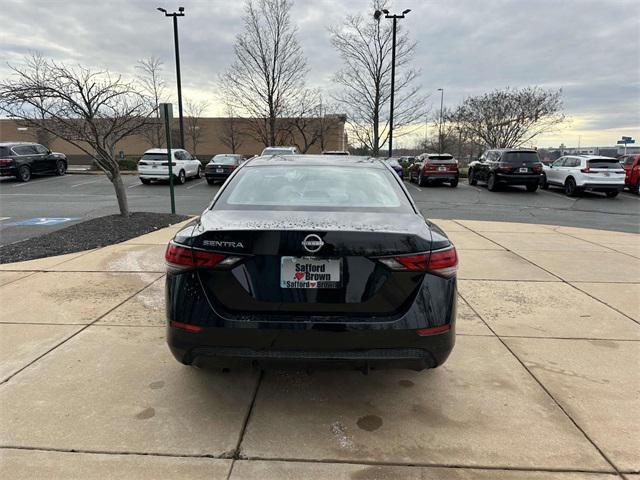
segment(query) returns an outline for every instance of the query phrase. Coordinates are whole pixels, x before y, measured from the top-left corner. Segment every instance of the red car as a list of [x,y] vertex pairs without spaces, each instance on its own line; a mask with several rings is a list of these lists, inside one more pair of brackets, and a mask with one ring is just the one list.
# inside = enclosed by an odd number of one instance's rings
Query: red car
[[423,154],[419,156],[409,169],[410,182],[416,181],[420,187],[433,183],[447,182],[452,187],[456,187],[459,180],[459,172],[458,161],[450,154],[445,153],[441,154]]
[[640,154],[630,154],[632,155],[627,155],[620,158],[620,162],[621,162],[625,171],[625,186],[633,193],[638,194],[640,187]]

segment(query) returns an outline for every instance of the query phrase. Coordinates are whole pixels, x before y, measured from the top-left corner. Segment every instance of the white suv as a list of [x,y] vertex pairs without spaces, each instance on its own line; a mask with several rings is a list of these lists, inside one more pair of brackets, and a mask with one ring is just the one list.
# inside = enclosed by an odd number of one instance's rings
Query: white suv
[[[146,151],[138,163],[138,172],[140,180],[143,184],[149,184],[153,180],[169,180],[169,174],[167,156],[167,149],[161,149],[157,148]],[[171,149],[172,160],[172,171],[175,181],[180,184],[184,184],[189,177],[201,178],[202,174],[202,166],[200,161],[185,150],[181,149]]]
[[561,186],[567,196],[574,196],[583,191],[587,190],[605,193],[607,197],[615,197],[624,188],[625,174],[623,167],[617,159],[609,157],[590,155],[577,155],[575,156],[563,156],[548,166],[544,165],[544,175],[542,181],[542,188],[546,190],[550,186]]

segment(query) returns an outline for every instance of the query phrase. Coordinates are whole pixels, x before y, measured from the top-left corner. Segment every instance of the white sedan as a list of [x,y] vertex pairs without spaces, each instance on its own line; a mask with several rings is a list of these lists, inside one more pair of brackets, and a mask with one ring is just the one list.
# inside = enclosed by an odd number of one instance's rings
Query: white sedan
[[[138,172],[140,180],[143,184],[149,184],[153,180],[169,180],[169,167],[167,157],[167,149],[154,148],[146,151],[138,163]],[[184,184],[188,178],[201,178],[202,174],[202,167],[201,162],[184,149],[171,149],[172,163],[172,172],[176,183]]]

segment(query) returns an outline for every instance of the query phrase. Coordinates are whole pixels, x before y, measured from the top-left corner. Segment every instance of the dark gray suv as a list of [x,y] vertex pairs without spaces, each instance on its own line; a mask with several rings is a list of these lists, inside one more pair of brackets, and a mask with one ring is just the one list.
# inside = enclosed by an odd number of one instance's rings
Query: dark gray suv
[[543,171],[543,166],[536,150],[530,149],[492,149],[486,151],[479,160],[469,163],[468,179],[469,185],[475,185],[479,182],[485,182],[489,191],[495,191],[502,185],[518,185],[525,186],[528,192],[536,192],[540,183]]
[[67,168],[67,159],[64,154],[51,152],[48,148],[36,143],[20,142],[2,142],[0,145],[0,176],[12,176],[23,182],[29,181],[33,175],[48,174],[65,175]]

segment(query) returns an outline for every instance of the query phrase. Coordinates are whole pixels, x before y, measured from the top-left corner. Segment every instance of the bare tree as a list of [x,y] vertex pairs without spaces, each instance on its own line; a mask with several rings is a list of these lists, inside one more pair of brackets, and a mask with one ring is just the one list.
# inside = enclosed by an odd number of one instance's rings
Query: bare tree
[[163,146],[165,141],[164,135],[163,122],[160,117],[159,104],[166,100],[166,83],[162,76],[163,62],[157,57],[152,56],[138,61],[136,67],[138,71],[138,81],[152,108],[156,113],[155,117],[149,119],[148,125],[140,133],[145,139],[151,147],[159,148]]
[[209,105],[207,101],[196,101],[188,99],[185,102],[185,113],[186,133],[191,142],[192,148],[192,153],[195,157],[197,154],[197,147],[201,142],[204,126],[201,121],[204,113],[207,109]]
[[459,125],[462,130],[466,132],[469,137],[481,139],[489,148],[511,148],[523,145],[542,133],[553,131],[565,118],[561,112],[562,108],[562,90],[549,90],[534,86],[517,89],[506,88],[475,97],[469,97],[452,113],[451,120]]
[[226,120],[221,131],[219,132],[218,136],[219,140],[235,154],[245,140],[245,134],[241,120],[236,117],[235,112],[232,106],[228,105],[226,107]]
[[40,128],[72,144],[93,158],[113,184],[121,214],[127,216],[129,212],[126,190],[123,184],[116,155],[116,144],[129,136],[137,134],[146,126],[149,116],[154,113],[145,97],[136,91],[133,84],[125,82],[120,76],[114,76],[106,71],[96,71],[80,66],[72,67],[46,59],[37,54],[25,58],[25,64],[21,66],[9,66],[13,73],[12,78],[0,82],[0,112],[17,119],[26,125]]
[[326,104],[321,96],[318,111],[317,123],[318,127],[319,146],[321,150],[324,151],[328,149],[330,139],[341,133],[342,136],[340,144],[340,149],[344,149],[344,125],[346,122],[346,115],[337,113],[335,106]]
[[280,136],[287,133],[282,131],[278,119],[283,117],[284,112],[291,110],[291,105],[299,104],[299,98],[304,89],[305,78],[307,71],[306,60],[296,37],[297,29],[291,22],[290,11],[292,4],[291,0],[247,0],[245,6],[244,31],[237,36],[234,48],[235,60],[226,73],[221,76],[221,90],[227,103],[236,111],[251,118],[249,125],[251,135],[266,146],[277,145]]
[[[356,141],[376,155],[388,139],[389,129],[389,105],[391,89],[392,22],[381,19],[377,22],[372,16],[366,19],[361,15],[349,15],[341,26],[330,28],[331,42],[342,58],[344,66],[334,77],[335,82],[343,88],[335,97],[347,115],[350,129]],[[416,44],[409,39],[407,32],[398,26],[396,45],[396,75],[394,104],[394,132],[397,137],[410,132],[409,126],[425,116],[426,102],[415,82],[419,73],[411,66]],[[386,9],[386,0],[374,0],[370,11]]]

